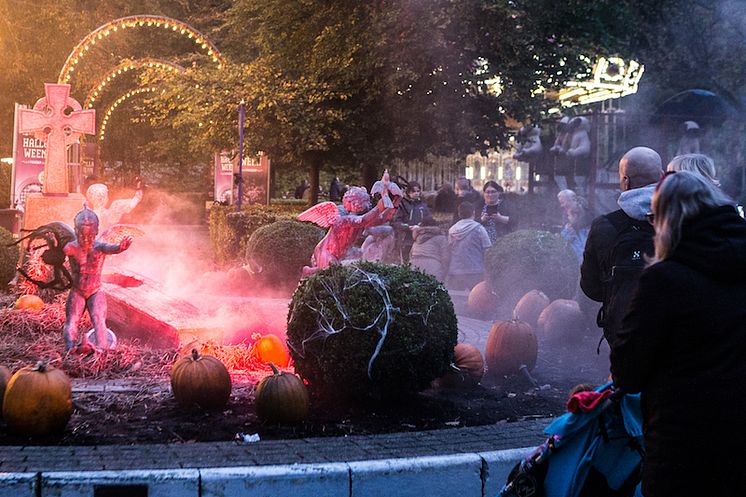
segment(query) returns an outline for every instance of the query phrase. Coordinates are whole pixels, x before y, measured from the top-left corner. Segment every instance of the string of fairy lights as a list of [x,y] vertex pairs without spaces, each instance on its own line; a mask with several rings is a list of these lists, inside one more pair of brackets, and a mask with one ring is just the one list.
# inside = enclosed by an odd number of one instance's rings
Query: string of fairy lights
[[[62,84],[69,83],[78,64],[82,62],[86,54],[98,44],[103,43],[108,37],[127,29],[148,28],[164,29],[193,40],[197,49],[206,53],[220,70],[225,66],[225,59],[213,43],[203,34],[188,24],[169,17],[153,15],[134,15],[113,20],[102,25],[89,33],[77,44],[69,55],[59,74],[58,83]],[[127,60],[122,62],[102,77],[93,87],[85,99],[84,108],[91,108],[101,97],[106,88],[119,76],[135,69],[154,69],[166,72],[177,73],[185,71],[182,66],[166,60],[149,58],[134,60]],[[107,126],[114,111],[125,101],[139,94],[156,92],[156,87],[149,86],[132,89],[117,98],[104,114],[99,129],[98,138],[101,143],[105,139]]]
[[131,97],[144,93],[154,92],[158,91],[156,87],[142,87],[127,91],[125,94],[116,99],[112,105],[106,110],[101,124],[99,128],[98,138],[100,143],[104,142],[106,129],[109,121],[113,113],[117,107]]
[[164,60],[148,58],[145,58],[132,61],[124,61],[99,80],[92,91],[87,96],[84,104],[84,108],[91,108],[103,91],[116,77],[134,69],[147,68],[151,68],[167,72],[176,73],[183,72],[185,68],[175,63]]
[[92,31],[81,40],[69,55],[59,74],[58,83],[68,83],[76,67],[90,50],[99,42],[121,30],[152,27],[162,29],[170,30],[193,40],[197,48],[205,52],[217,65],[219,69],[223,67],[225,60],[219,51],[206,36],[188,24],[178,20],[162,16],[148,15],[135,15],[117,19],[109,22]]

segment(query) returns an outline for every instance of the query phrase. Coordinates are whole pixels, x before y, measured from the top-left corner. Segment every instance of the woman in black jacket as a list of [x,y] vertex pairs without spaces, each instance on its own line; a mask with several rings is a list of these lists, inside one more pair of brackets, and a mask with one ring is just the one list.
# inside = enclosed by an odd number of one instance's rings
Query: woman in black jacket
[[746,472],[743,467],[746,460],[746,432],[743,425],[746,420],[746,222],[738,216],[733,204],[715,185],[690,171],[665,175],[658,185],[652,203],[655,231],[655,258],[642,274],[636,295],[623,322],[618,342],[611,350],[612,375],[617,386],[628,393],[641,392],[645,434],[645,455],[642,474],[643,494],[647,497],[672,496],[746,496]]

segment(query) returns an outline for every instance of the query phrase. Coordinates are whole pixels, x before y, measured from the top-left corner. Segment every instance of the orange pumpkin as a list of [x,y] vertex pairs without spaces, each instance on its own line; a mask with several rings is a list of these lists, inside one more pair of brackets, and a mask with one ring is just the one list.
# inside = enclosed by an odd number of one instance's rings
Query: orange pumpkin
[[495,312],[498,305],[498,300],[486,281],[482,281],[473,287],[469,294],[467,302],[468,309],[473,313],[480,315],[489,315]]
[[8,368],[4,366],[0,366],[0,415],[2,412],[3,398],[9,380],[11,376],[10,372]]
[[252,355],[260,361],[264,363],[273,363],[281,367],[287,367],[290,362],[290,356],[286,346],[277,335],[268,334],[261,337],[253,346]]
[[16,372],[10,379],[5,391],[3,405],[3,416],[10,430],[18,434],[26,436],[43,436],[63,431],[72,414],[72,405],[71,382],[67,375],[61,370],[49,367],[44,362],[40,362],[35,366],[27,366]]
[[231,378],[224,364],[214,357],[199,354],[197,350],[193,349],[190,356],[180,358],[174,363],[171,373],[171,385],[174,396],[179,404],[189,407],[196,405],[205,409],[222,409],[229,401],[231,390]]
[[513,318],[527,323],[535,329],[537,325],[538,319],[541,313],[550,303],[550,299],[542,292],[538,290],[532,290],[523,295],[514,308],[513,313]]
[[477,385],[482,379],[484,372],[484,361],[480,350],[472,344],[462,343],[458,343],[454,349],[454,361],[455,371],[450,371],[440,378],[440,385],[447,388],[456,388],[471,387]]
[[15,303],[15,308],[21,310],[26,310],[34,312],[38,312],[42,310],[45,305],[41,298],[35,295],[23,295],[17,299]]
[[489,332],[485,348],[485,355],[488,373],[494,376],[503,376],[518,373],[521,367],[526,366],[530,371],[535,366],[538,353],[538,344],[536,336],[531,328],[526,322],[516,320],[496,321]]
[[268,363],[273,371],[272,375],[265,377],[257,386],[255,394],[256,409],[259,417],[266,422],[292,424],[302,421],[307,417],[309,409],[309,397],[306,387],[301,379],[294,374],[279,371],[273,363]]
[[560,343],[572,343],[582,339],[585,329],[585,320],[577,302],[573,300],[562,299],[558,299],[549,304],[541,313],[538,320],[537,331],[540,338],[549,342]]

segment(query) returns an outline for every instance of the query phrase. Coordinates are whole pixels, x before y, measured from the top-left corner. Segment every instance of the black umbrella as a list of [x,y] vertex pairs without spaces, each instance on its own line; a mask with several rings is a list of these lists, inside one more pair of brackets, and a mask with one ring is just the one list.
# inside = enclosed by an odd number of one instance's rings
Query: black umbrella
[[708,124],[720,124],[727,119],[737,117],[739,113],[735,106],[727,99],[711,91],[700,89],[689,89],[681,92],[669,98],[659,105],[654,117],[655,122],[664,120],[680,122],[687,121],[694,121],[701,125]]

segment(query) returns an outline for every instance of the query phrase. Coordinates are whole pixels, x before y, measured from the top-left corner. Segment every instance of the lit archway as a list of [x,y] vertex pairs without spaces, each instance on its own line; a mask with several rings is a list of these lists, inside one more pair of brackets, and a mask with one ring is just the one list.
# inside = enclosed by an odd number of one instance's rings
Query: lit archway
[[112,115],[116,108],[130,98],[139,94],[157,92],[157,87],[143,87],[130,90],[116,99],[112,105],[105,112],[99,129],[98,136],[99,143],[103,143],[107,126]]
[[59,74],[58,83],[69,83],[76,66],[83,59],[85,55],[95,44],[120,30],[153,27],[167,30],[178,33],[194,41],[198,48],[211,57],[213,62],[217,63],[219,69],[224,66],[224,58],[212,42],[203,34],[188,24],[178,20],[162,16],[150,15],[135,15],[121,18],[108,22],[86,35],[75,47],[68,57]]
[[186,70],[178,64],[165,60],[149,58],[144,58],[131,61],[124,61],[102,77],[99,81],[88,94],[83,105],[84,108],[91,108],[93,104],[99,97],[104,89],[108,85],[118,76],[129,71],[140,68],[152,68],[174,73]]

